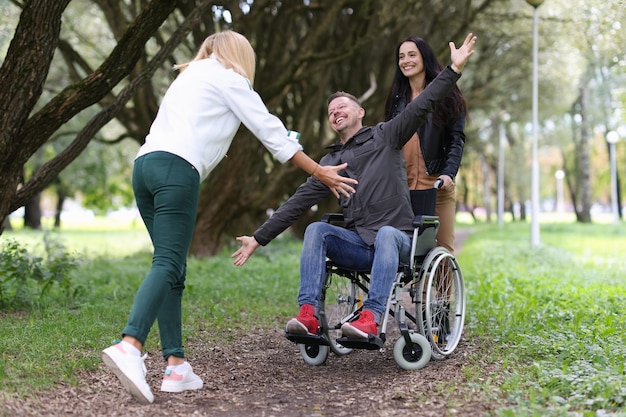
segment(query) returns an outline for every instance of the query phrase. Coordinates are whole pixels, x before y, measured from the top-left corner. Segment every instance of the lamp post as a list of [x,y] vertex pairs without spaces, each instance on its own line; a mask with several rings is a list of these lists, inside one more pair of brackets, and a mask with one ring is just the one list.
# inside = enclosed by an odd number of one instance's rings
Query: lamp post
[[509,121],[510,117],[508,113],[505,112],[501,114],[499,129],[499,140],[498,173],[497,193],[498,205],[498,225],[503,227],[504,219],[503,221],[504,213],[504,174],[505,154],[504,150],[506,137],[505,136],[505,123]]
[[539,184],[538,143],[538,7],[542,4],[544,0],[525,0],[534,8],[533,13],[533,85],[532,89],[533,99],[532,103],[533,123],[531,173],[531,246],[536,248],[540,243],[539,212]]
[[615,144],[619,141],[620,137],[616,131],[609,131],[607,134],[606,139],[609,145],[610,170],[611,180],[611,202],[613,217],[613,223],[618,225],[619,221],[618,202],[617,178],[617,174],[615,152]]

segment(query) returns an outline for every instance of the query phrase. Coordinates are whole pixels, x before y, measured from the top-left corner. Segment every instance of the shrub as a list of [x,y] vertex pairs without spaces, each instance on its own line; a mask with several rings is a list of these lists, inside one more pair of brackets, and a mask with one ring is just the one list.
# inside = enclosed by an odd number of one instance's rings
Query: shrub
[[40,306],[45,299],[51,295],[54,288],[59,289],[62,296],[72,298],[78,293],[79,287],[73,284],[71,278],[71,272],[78,267],[76,258],[67,253],[63,245],[46,234],[44,238],[44,256],[40,257],[33,254],[15,240],[8,240],[3,243],[0,253],[0,309],[9,310]]

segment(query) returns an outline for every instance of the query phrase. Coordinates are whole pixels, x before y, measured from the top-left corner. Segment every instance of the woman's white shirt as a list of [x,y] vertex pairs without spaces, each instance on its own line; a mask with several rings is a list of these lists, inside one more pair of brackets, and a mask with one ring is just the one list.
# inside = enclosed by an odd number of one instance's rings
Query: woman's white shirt
[[241,123],[245,125],[262,143],[277,160],[284,164],[303,148],[294,136],[290,135],[280,119],[270,113],[260,97],[252,88],[247,79],[230,69],[226,69],[218,60],[212,56],[206,59],[191,62],[187,68],[175,79],[166,92],[146,140],[139,150],[137,157],[156,151],[164,151],[177,155],[191,163],[198,171],[202,182],[226,154]]

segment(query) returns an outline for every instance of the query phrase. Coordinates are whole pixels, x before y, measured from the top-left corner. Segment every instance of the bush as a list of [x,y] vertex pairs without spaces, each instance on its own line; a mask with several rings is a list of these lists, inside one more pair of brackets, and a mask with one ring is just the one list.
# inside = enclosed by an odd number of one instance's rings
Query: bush
[[0,309],[7,310],[14,310],[31,307],[40,306],[52,292],[53,288],[59,289],[62,296],[72,298],[78,293],[79,288],[72,283],[70,273],[78,267],[76,258],[68,254],[63,245],[52,239],[47,233],[44,237],[44,257],[39,257],[31,253],[23,246],[14,240],[9,240],[3,243],[0,253]]

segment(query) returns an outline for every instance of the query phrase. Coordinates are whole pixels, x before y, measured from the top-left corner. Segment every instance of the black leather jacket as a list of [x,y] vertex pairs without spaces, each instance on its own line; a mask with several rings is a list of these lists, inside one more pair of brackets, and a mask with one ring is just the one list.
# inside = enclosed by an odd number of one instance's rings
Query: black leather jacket
[[[411,235],[413,230],[412,222],[414,217],[411,204],[402,149],[412,136],[419,126],[423,124],[438,102],[446,96],[460,76],[447,66],[417,98],[407,105],[404,111],[390,121],[380,123],[372,127],[363,127],[344,144],[339,143],[331,147],[333,151],[321,158],[320,165],[333,166],[347,162],[348,166],[341,174],[348,177],[357,179],[359,183],[355,186],[356,192],[349,198],[341,196],[339,200],[344,215],[345,227],[358,233],[366,244],[373,246],[376,234],[381,227],[390,225]],[[253,235],[259,244],[264,246],[295,222],[303,212],[318,203],[330,194],[330,190],[320,181],[311,175],[296,191]]]
[[[429,114],[425,123],[416,130],[420,140],[420,146],[428,175],[448,175],[453,181],[460,167],[465,143],[465,116],[443,126],[438,125],[433,122],[433,115]],[[394,117],[406,107],[406,98],[398,96],[396,96],[392,107],[392,116]]]

